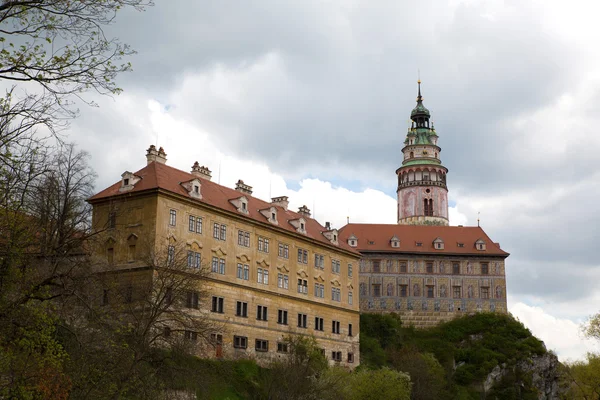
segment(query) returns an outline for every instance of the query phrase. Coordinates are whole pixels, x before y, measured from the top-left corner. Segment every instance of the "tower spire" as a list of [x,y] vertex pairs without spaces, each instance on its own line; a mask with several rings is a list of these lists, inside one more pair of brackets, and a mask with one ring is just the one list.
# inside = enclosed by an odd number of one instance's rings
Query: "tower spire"
[[418,92],[417,103],[422,104],[423,99],[421,93],[421,81],[422,80],[418,79]]

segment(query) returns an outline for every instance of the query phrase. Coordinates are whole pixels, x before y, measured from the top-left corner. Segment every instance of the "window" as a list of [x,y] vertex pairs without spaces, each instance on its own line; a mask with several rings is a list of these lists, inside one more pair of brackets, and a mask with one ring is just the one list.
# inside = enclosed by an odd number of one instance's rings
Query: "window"
[[347,362],[349,363],[353,363],[354,361],[354,357],[353,353],[348,353]]
[[213,238],[217,239],[218,240],[226,240],[226,225],[224,224],[214,223],[213,228]]
[[434,272],[433,269],[433,263],[431,262],[427,262],[426,265],[426,272],[430,274],[432,274]]
[[297,324],[298,322],[298,327],[303,328],[307,328],[307,316],[306,314],[298,313]]
[[424,212],[425,216],[433,216],[433,199],[424,199]]
[[257,305],[257,315],[256,319],[259,320],[267,321],[268,319],[268,310],[266,306]]
[[338,260],[332,260],[332,272],[338,274],[340,273],[340,261]]
[[318,331],[323,331],[324,329],[324,319],[319,317],[315,317],[315,325],[314,329]]
[[222,313],[223,313],[224,305],[224,299],[223,297],[219,297],[213,296],[212,299],[212,305],[211,312]]
[[125,303],[131,303],[133,299],[133,287],[130,285],[126,287],[124,299]]
[[187,340],[193,341],[197,341],[197,332],[188,330],[185,330],[184,333],[184,338]]
[[200,252],[188,251],[188,262],[187,260],[188,267],[193,268],[200,268],[201,266],[201,256]]
[[407,271],[407,266],[406,262],[401,262],[400,265],[400,273],[406,273]]
[[400,297],[407,297],[408,293],[408,285],[400,285]]
[[324,284],[315,283],[314,288],[314,293],[315,297],[324,298]]
[[278,288],[288,289],[289,285],[289,279],[288,275],[283,274],[279,273],[278,276]]
[[464,247],[464,243],[457,243],[457,247],[462,248]]
[[489,287],[481,287],[480,290],[481,298],[484,299],[489,299],[490,297]]
[[259,237],[258,240],[258,251],[269,253],[269,239],[267,238]]
[[416,242],[416,246],[418,247],[422,247],[422,242]]
[[298,280],[298,285],[297,289],[298,293],[308,294],[307,293],[307,280],[299,279]]
[[173,245],[169,245],[168,248],[167,261],[168,265],[170,265],[174,262],[175,254],[175,248]]
[[247,310],[248,306],[247,302],[245,302],[237,301],[236,306],[236,316],[245,317],[247,317]]
[[332,300],[335,301],[341,301],[341,289],[339,288],[332,288]]
[[114,247],[113,249],[112,247],[107,249],[107,260],[108,264],[112,265],[114,262]]
[[351,263],[349,263],[348,266],[348,277],[352,277],[353,275],[353,267]]
[[268,341],[266,340],[260,339],[256,339],[255,342],[255,350],[258,351],[263,352],[267,352],[268,350]]
[[278,342],[277,345],[277,352],[283,353],[287,353],[288,351],[288,345],[289,344],[285,343]]
[[333,320],[332,323],[332,333],[337,334],[341,333],[340,332],[340,322],[338,321]]
[[247,337],[241,336],[234,336],[234,339],[233,344],[234,348],[239,348],[246,349],[247,347]]
[[481,266],[481,274],[485,275],[489,274],[489,267],[487,263],[482,263]]
[[298,249],[298,263],[307,264],[308,262],[308,251],[304,249]]
[[202,218],[191,215],[189,217],[189,224],[188,228],[190,232],[194,232],[200,234],[202,233]]
[[212,259],[211,270],[212,272],[220,274],[225,274],[225,259],[220,259],[217,257],[213,257]]
[[164,301],[167,306],[171,305],[173,301],[173,291],[172,287],[167,287],[165,291]]
[[250,245],[250,233],[245,231],[239,230],[238,231],[238,245],[246,247],[249,247]]
[[337,362],[341,362],[342,358],[342,352],[340,351],[332,351],[332,360]]
[[110,212],[108,219],[108,228],[115,228],[116,226],[116,212]]
[[452,268],[452,272],[455,276],[456,275],[460,274],[460,264],[458,263],[453,263]]
[[109,290],[104,288],[102,298],[101,305],[105,306],[109,304]]
[[374,260],[373,263],[372,272],[377,273],[381,272],[380,271],[380,261],[378,260]]
[[249,265],[245,264],[238,263],[237,266],[237,278],[245,280],[249,280]]
[[316,254],[315,255],[315,268],[324,269],[324,255]]
[[186,306],[187,308],[191,308],[198,309],[199,307],[199,297],[198,292],[193,291],[189,291],[187,292],[186,301]]
[[349,291],[348,294],[348,304],[351,305],[353,304],[353,293]]
[[172,209],[170,210],[169,225],[172,226],[176,226],[176,210]]
[[440,242],[436,242],[438,243],[435,243],[435,248],[438,249],[444,249],[444,244]]
[[267,269],[259,268],[257,270],[258,279],[257,277],[258,284],[259,283],[267,285],[268,285],[269,277],[269,272]]
[[461,298],[461,287],[459,286],[453,286],[453,298]]
[[278,319],[277,323],[279,324],[286,325],[288,324],[288,311],[284,310],[278,310]]
[[350,324],[348,326],[348,336],[353,336],[353,326],[354,325]]
[[373,284],[372,287],[372,292],[374,297],[381,297],[381,284]]
[[289,247],[287,244],[279,243],[278,250],[278,256],[283,258],[288,259],[289,257]]
[[434,286],[432,285],[430,285],[426,287],[427,293],[427,297],[429,298],[433,298],[434,296]]

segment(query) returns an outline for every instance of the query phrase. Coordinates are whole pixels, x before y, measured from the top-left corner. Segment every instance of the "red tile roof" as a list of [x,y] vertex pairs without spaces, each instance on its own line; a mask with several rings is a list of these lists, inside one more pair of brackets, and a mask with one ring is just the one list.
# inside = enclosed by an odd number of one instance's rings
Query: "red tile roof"
[[[510,254],[502,250],[498,244],[492,241],[482,228],[478,227],[434,226],[400,225],[396,224],[348,224],[340,229],[339,239],[347,243],[348,238],[353,235],[358,238],[356,249],[361,252],[378,252],[458,254],[488,256],[499,256],[506,257]],[[486,244],[486,250],[477,250],[474,243],[481,238]],[[433,243],[438,237],[444,241],[444,249],[435,249]],[[394,235],[400,240],[400,247],[391,247],[391,239]],[[463,243],[463,247],[459,247],[458,243]],[[421,246],[416,245],[421,242]]]
[[[153,162],[133,174],[141,178],[132,189],[123,193],[119,192],[121,180],[88,199],[88,202],[93,203],[106,198],[123,194],[128,195],[149,190],[162,189],[187,198],[193,201],[210,205],[235,214],[243,218],[247,218],[264,223],[268,223],[267,218],[258,211],[272,207],[276,207],[278,225],[274,225],[287,231],[296,233],[296,228],[288,221],[303,218],[306,223],[306,237],[316,240],[326,245],[336,247],[357,254],[356,250],[349,246],[346,241],[340,241],[338,246],[334,245],[321,233],[327,230],[314,219],[306,217],[300,214],[254,197],[250,195],[218,184],[209,180],[188,173],[158,162]],[[188,182],[197,178],[201,184],[202,199],[193,198],[181,184],[183,182]],[[243,196],[248,199],[248,214],[241,214],[229,200],[237,199]]]

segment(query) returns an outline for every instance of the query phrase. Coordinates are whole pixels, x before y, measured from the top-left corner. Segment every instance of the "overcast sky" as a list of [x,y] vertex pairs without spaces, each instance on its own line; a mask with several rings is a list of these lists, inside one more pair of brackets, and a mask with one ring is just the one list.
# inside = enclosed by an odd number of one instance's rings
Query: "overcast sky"
[[145,165],[145,151],[151,143],[165,147],[169,164],[188,171],[195,160],[213,170],[213,178],[230,187],[240,178],[253,187],[258,198],[289,195],[292,207],[306,204],[321,223],[328,221],[341,228],[348,216],[352,222],[396,223],[395,169],[399,167],[410,111],[415,105],[417,73],[420,69],[424,102],[431,111],[448,174],[451,224],[476,225],[479,211],[484,230],[508,252],[507,271],[509,309],[564,360],[580,358],[598,345],[580,337],[577,326],[589,315],[600,310],[600,282],[599,225],[600,171],[597,164],[600,136],[596,131],[600,117],[600,62],[598,12],[590,1],[510,0],[422,0],[417,2],[357,0],[298,0],[211,1],[157,0],[156,6],[143,12],[124,11],[108,31],[139,51],[132,59],[134,71],[118,78],[124,93],[116,98],[98,98],[99,108],[82,108],[81,117],[73,123],[69,137],[92,155],[99,190],[117,181],[124,170],[136,171]]

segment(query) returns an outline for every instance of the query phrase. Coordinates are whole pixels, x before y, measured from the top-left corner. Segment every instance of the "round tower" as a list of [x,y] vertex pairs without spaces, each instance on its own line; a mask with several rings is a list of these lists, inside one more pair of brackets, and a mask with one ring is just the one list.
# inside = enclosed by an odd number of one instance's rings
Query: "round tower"
[[418,91],[417,104],[411,113],[411,126],[404,142],[402,166],[396,170],[398,181],[397,193],[398,197],[398,224],[413,225],[448,225],[448,201],[446,181],[447,168],[442,165],[440,158],[441,149],[438,145],[438,136],[433,125],[430,121],[430,112],[423,104],[423,99],[421,95],[421,81],[418,80]]

